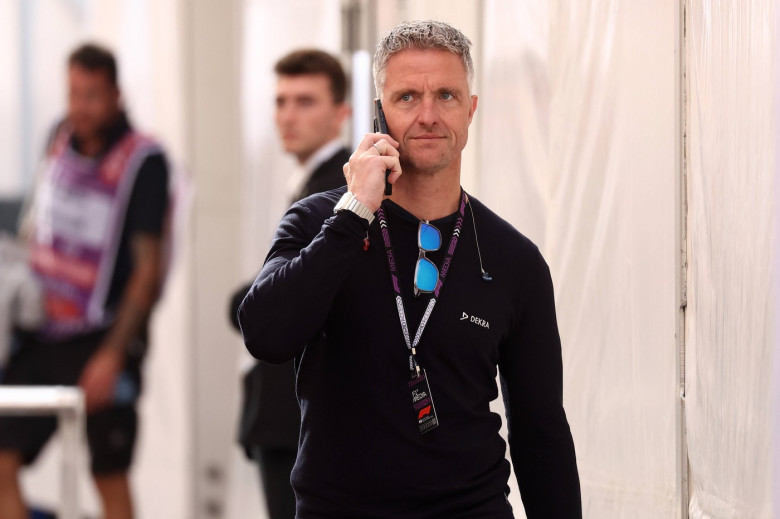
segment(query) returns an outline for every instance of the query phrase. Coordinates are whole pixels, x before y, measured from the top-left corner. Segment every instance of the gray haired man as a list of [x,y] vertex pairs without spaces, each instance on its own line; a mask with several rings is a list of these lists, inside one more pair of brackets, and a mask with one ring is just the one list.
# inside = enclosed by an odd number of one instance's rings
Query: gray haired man
[[[302,412],[301,446],[291,480],[297,496],[297,518],[429,518],[510,519],[514,515],[506,497],[510,466],[505,457],[506,445],[499,433],[501,417],[490,411],[489,403],[499,395],[495,376],[500,373],[510,435],[510,451],[528,518],[581,518],[580,489],[573,442],[562,403],[562,362],[550,271],[535,245],[460,187],[461,155],[477,105],[472,89],[473,68],[468,40],[459,30],[438,21],[402,23],[381,40],[375,56],[374,81],[385,110],[388,134],[367,134],[344,166],[348,187],[313,196],[293,206],[281,222],[262,270],[238,311],[246,347],[258,358],[275,364],[296,358],[297,390]],[[384,196],[387,170],[393,195]]]

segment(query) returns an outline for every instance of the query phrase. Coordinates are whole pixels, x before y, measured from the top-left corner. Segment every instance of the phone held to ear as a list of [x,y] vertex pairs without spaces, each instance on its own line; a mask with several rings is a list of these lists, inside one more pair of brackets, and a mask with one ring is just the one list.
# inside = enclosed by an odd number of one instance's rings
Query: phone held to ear
[[[374,132],[377,132],[389,135],[385,115],[382,108],[382,104],[380,98],[375,98],[374,100],[376,116],[375,116],[373,121],[374,127]],[[391,170],[387,168],[385,175],[385,189],[384,194],[388,196],[392,195],[392,185],[388,181]]]

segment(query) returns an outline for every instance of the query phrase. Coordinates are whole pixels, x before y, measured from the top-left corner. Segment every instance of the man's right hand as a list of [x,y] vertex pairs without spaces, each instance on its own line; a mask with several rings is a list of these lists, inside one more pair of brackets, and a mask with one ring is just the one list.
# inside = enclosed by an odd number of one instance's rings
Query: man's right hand
[[387,181],[392,184],[402,175],[397,148],[400,144],[387,134],[371,133],[365,135],[362,141],[343,168],[348,188],[360,202],[372,211],[376,211],[385,197],[384,193],[385,185],[385,170],[391,170]]

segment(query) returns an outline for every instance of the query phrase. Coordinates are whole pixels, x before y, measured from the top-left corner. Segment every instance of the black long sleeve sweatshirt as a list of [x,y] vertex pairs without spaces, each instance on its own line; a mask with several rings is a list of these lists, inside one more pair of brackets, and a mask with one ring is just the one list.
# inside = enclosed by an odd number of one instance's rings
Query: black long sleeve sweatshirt
[[[496,373],[501,375],[509,432],[510,452],[528,519],[581,517],[580,489],[573,442],[562,403],[562,364],[550,272],[536,246],[482,204],[470,196],[484,266],[494,278],[488,283],[482,278],[471,212],[467,209],[460,240],[439,299],[417,349],[421,367],[426,368],[440,426],[424,434],[419,433],[408,386],[409,377],[408,354],[396,308],[388,265],[377,220],[371,225],[350,212],[332,213],[345,187],[298,201],[282,219],[263,268],[239,309],[239,320],[247,348],[256,358],[277,364],[296,358],[297,392],[302,412],[299,456],[291,479],[297,495],[297,519],[438,518],[511,518],[505,498],[510,469],[505,457],[506,446],[499,433],[502,418],[489,410],[489,403],[498,396]],[[412,338],[430,296],[413,297],[412,280],[417,254],[417,218],[389,200],[384,202]],[[432,222],[442,232],[443,248],[426,256],[440,267],[457,214]],[[371,243],[368,251],[362,250],[367,231]]]

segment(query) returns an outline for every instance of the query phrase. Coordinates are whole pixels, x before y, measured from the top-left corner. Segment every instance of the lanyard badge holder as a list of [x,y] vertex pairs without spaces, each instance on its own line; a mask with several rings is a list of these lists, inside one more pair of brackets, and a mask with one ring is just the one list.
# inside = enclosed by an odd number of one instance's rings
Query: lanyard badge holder
[[409,386],[413,407],[417,422],[419,432],[423,434],[437,427],[439,423],[425,370],[423,369],[419,375],[409,381]]
[[[465,207],[468,202],[466,193],[462,192],[459,215],[454,228],[443,264],[448,266],[438,274],[435,286],[430,290],[419,290],[415,279],[415,291],[430,292],[434,294],[429,301],[414,337],[414,341],[411,340],[400,288],[399,278],[390,237],[388,224],[383,206],[377,212],[394,290],[396,305],[404,338],[409,354],[409,366],[411,378],[408,382],[408,388],[415,418],[417,422],[419,433],[424,434],[437,427],[439,423],[434,404],[427,373],[420,365],[417,358],[417,347],[435,306],[448,271],[451,267],[453,257],[461,231],[465,214]],[[420,248],[420,255],[417,266],[424,257],[424,252],[439,249],[424,247],[421,237],[424,225],[431,226],[425,221],[418,232],[418,244]]]

